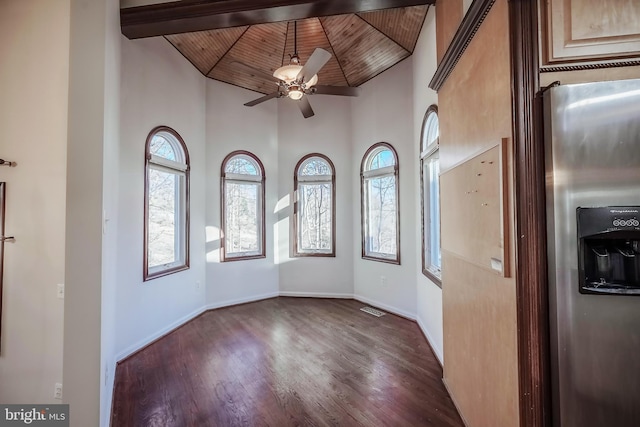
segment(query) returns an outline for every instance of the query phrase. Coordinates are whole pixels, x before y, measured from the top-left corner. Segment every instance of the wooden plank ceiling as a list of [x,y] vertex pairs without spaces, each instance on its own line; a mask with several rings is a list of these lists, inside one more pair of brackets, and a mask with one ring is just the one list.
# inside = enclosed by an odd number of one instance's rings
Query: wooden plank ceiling
[[[297,49],[303,65],[316,48],[323,48],[332,54],[332,58],[318,74],[319,84],[339,86],[358,86],[411,55],[413,51],[429,6],[421,5],[330,16],[316,17],[297,20]],[[278,67],[289,64],[290,55],[294,53],[294,21],[258,24],[178,34],[164,35],[166,39],[178,50],[204,75],[210,78],[266,94],[276,91],[275,78],[269,78]]]
[[436,0],[375,0],[364,2],[357,0],[276,0],[268,2],[261,0],[226,0],[132,1],[132,7],[121,8],[121,24],[123,34],[130,38],[148,37],[162,35],[194,65],[204,76],[266,94],[273,92],[277,87],[271,73],[280,66],[288,64],[290,56],[295,52],[293,21],[297,23],[297,50],[303,65],[316,48],[320,47],[331,53],[332,57],[318,75],[320,84],[336,86],[358,86],[412,54],[429,6]]

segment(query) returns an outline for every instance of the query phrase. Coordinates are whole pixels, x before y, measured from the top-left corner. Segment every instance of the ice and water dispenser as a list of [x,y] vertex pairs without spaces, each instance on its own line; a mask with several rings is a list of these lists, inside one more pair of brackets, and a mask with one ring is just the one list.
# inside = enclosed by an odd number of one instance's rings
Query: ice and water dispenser
[[578,255],[579,259],[580,293],[591,294],[635,294],[640,295],[640,206],[577,208],[577,226],[579,245]]

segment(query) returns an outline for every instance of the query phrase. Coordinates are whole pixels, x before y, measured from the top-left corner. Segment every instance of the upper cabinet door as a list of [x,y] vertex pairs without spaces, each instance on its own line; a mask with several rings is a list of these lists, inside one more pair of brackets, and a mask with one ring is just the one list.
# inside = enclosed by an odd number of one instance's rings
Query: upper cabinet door
[[542,6],[543,36],[543,65],[549,65],[566,62],[602,61],[640,56],[640,1],[636,0],[542,0]]

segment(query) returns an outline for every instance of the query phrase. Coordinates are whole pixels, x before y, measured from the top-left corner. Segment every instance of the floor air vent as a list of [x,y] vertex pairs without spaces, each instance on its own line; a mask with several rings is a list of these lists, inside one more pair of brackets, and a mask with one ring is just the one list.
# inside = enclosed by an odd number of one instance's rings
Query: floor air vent
[[377,317],[380,317],[386,314],[386,313],[371,307],[364,307],[360,309],[360,310]]

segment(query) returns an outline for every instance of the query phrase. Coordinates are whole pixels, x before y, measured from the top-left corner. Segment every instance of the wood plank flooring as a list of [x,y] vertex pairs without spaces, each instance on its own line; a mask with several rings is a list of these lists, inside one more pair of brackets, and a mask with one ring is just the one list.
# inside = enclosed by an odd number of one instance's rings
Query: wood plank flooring
[[415,322],[389,314],[379,318],[358,310],[366,304],[351,300],[278,297],[258,302],[209,311],[119,364],[116,373],[111,427],[166,426],[412,426],[463,427],[462,422],[441,381],[441,368]]

